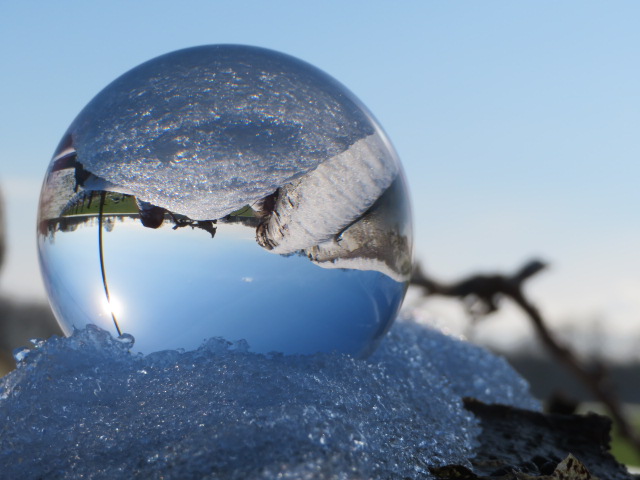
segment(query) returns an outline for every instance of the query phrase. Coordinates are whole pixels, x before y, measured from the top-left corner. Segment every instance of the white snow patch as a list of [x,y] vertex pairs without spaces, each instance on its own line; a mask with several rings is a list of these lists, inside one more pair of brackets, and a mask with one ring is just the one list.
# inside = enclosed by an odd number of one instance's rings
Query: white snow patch
[[251,354],[245,341],[234,344],[213,338],[191,352],[165,351],[143,356],[129,353],[132,338],[116,341],[108,333],[91,326],[69,337],[37,342],[30,354],[21,349],[19,368],[0,380],[0,416],[5,419],[0,440],[0,463],[7,478],[195,478],[256,479],[431,478],[428,466],[468,462],[479,429],[474,417],[462,408],[461,396],[472,396],[481,400],[538,409],[540,404],[529,395],[527,384],[502,360],[481,349],[407,320],[397,323],[379,349],[369,360],[356,360],[344,355],[283,356]]

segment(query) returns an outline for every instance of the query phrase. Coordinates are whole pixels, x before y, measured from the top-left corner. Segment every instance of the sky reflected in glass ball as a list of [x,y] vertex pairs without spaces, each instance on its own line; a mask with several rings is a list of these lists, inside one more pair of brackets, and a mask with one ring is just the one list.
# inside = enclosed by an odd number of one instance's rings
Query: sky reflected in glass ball
[[338,351],[364,357],[374,350],[395,317],[403,299],[411,269],[412,229],[406,184],[397,155],[372,115],[343,85],[314,67],[287,55],[255,47],[216,45],[185,49],[158,57],[134,68],[111,83],[84,108],[65,133],[48,168],[40,199],[38,237],[41,268],[50,302],[65,334],[92,323],[119,335],[125,333],[135,336],[135,349],[144,353],[173,348],[194,349],[211,336],[233,341],[246,340],[253,351],[293,354]]

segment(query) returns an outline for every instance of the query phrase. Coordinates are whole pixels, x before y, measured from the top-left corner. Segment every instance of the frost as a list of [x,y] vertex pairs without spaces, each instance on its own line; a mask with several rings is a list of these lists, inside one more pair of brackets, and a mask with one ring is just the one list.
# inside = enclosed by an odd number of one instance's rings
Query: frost
[[[357,142],[373,135],[377,128],[367,112],[347,90],[315,67],[283,54],[254,47],[222,45],[209,45],[172,52],[139,65],[114,81],[91,101],[74,121],[67,133],[72,137],[78,161],[102,181],[93,188],[112,190],[115,185],[140,199],[195,220],[215,220],[273,193],[277,188],[312,171],[325,161],[344,152]],[[359,152],[373,153],[378,146],[366,139],[354,152],[359,174],[368,177],[376,159],[361,158]],[[389,174],[387,184],[377,186],[381,192],[390,184]]]
[[462,408],[461,396],[537,409],[540,405],[529,395],[526,383],[503,361],[481,349],[405,320],[396,324],[373,357],[363,361],[332,353],[306,356],[263,355],[252,353],[245,341],[234,344],[213,338],[193,352],[165,351],[143,356],[128,352],[132,342],[115,339],[92,325],[68,338],[53,338],[37,345],[23,358],[18,369],[0,380],[0,414],[4,420],[0,437],[0,464],[4,478],[180,478],[268,479],[429,478],[428,466],[465,462],[471,455],[478,429],[475,419]]

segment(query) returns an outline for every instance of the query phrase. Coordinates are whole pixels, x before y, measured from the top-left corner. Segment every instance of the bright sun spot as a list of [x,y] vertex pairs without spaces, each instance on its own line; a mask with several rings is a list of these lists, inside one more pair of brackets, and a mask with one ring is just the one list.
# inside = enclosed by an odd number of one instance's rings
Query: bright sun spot
[[122,304],[116,297],[111,296],[110,300],[109,302],[105,296],[103,296],[101,302],[103,311],[108,315],[114,316],[117,320],[123,311]]

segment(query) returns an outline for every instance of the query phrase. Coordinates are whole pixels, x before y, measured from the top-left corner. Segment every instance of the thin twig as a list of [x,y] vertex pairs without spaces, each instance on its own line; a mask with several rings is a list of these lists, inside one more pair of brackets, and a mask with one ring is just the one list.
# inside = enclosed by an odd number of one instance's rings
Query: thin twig
[[533,260],[524,265],[519,271],[510,276],[497,274],[491,275],[475,275],[457,282],[446,284],[439,283],[428,276],[417,265],[412,276],[411,283],[426,290],[425,295],[440,295],[459,298],[467,303],[473,314],[487,315],[499,309],[499,300],[503,297],[509,298],[520,307],[530,320],[542,342],[555,358],[568,367],[572,372],[608,410],[611,416],[618,425],[621,434],[634,445],[635,449],[640,453],[640,438],[631,426],[615,393],[603,370],[592,370],[583,365],[569,347],[556,339],[538,309],[531,303],[523,292],[523,282],[544,269],[546,264],[538,260]]

